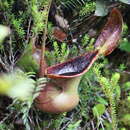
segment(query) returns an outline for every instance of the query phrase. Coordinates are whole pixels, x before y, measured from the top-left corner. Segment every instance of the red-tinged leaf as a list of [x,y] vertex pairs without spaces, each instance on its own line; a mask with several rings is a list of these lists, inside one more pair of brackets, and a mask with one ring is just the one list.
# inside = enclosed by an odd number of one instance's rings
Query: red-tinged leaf
[[61,42],[62,42],[67,38],[67,34],[60,29],[61,28],[55,27],[53,31],[53,34],[54,38]]
[[45,71],[45,75],[47,75],[47,77],[54,78],[71,78],[83,75],[84,73],[88,71],[91,66],[97,58],[98,56],[98,51],[91,51],[93,52],[88,52],[83,55],[77,57],[73,59],[71,59],[63,63],[58,64],[47,68]]
[[101,32],[101,33],[96,41],[95,45],[94,45],[96,49],[99,49],[99,53],[104,55],[108,55],[109,54],[118,46],[118,42],[121,37],[122,29],[123,22],[121,13],[116,9],[113,9],[110,14],[110,16],[108,20],[108,21],[105,26]]

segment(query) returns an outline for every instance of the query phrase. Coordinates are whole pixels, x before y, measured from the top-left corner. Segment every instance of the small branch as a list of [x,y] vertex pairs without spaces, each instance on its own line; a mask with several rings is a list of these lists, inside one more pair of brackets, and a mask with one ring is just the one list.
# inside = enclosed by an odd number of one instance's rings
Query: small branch
[[52,1],[53,0],[50,0],[48,6],[46,7],[47,9],[47,18],[46,18],[44,31],[43,40],[41,52],[40,65],[40,72],[39,73],[40,77],[44,77],[45,73],[46,64],[45,61],[45,44],[47,36],[47,32],[48,20],[49,13]]
[[31,25],[32,18],[29,19],[29,20],[27,32],[27,44],[28,42],[30,37],[30,33]]

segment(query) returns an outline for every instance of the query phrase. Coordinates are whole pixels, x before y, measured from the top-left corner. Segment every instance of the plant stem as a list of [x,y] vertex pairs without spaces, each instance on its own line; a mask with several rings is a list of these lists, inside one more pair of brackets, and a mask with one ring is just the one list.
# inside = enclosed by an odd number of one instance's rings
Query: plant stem
[[47,10],[47,18],[46,18],[44,32],[43,39],[41,51],[40,65],[40,70],[39,75],[40,77],[44,77],[45,73],[46,64],[45,61],[45,55],[44,57],[45,53],[44,55],[45,51],[45,45],[46,39],[47,35],[46,37],[47,33],[48,19],[48,17],[51,5],[52,1],[53,0],[50,0],[48,3],[48,5],[45,10]]

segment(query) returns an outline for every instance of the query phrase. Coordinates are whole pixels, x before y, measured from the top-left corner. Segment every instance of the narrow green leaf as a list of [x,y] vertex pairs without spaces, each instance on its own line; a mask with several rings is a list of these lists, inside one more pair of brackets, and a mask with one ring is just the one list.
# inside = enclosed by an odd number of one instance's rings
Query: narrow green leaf
[[105,112],[105,105],[103,104],[98,104],[94,106],[92,110],[93,111],[93,115],[98,118],[99,117]]
[[130,122],[130,114],[128,114],[130,113],[126,114],[122,117],[121,121],[126,125],[128,125]]
[[119,48],[124,51],[129,52],[130,52],[130,43],[127,41],[123,41],[120,45],[120,47]]
[[102,97],[98,97],[98,102],[105,105],[108,105],[108,102],[103,98]]

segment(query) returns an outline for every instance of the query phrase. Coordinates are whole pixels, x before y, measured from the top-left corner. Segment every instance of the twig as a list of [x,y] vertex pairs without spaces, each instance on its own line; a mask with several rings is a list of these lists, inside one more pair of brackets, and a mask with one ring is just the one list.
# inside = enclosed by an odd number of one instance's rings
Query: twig
[[8,66],[7,68],[6,65],[3,61],[1,57],[0,58],[0,65],[5,71],[9,72]]
[[32,18],[29,19],[29,20],[27,32],[27,44],[29,41],[29,37],[30,33],[29,35],[30,31]]
[[91,123],[92,129],[93,130],[95,130],[94,124],[92,119]]
[[3,120],[0,121],[0,124],[2,124],[14,113],[12,112],[8,114],[7,115],[4,119],[3,117]]

